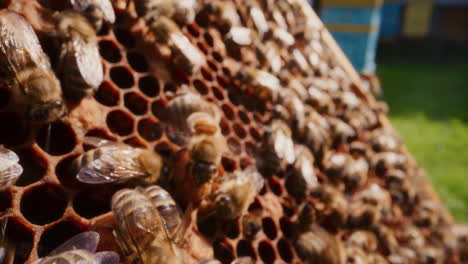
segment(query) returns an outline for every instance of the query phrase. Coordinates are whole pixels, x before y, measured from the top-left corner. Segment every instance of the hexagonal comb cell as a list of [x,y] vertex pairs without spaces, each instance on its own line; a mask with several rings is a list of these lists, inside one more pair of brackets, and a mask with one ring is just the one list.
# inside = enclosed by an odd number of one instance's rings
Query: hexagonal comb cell
[[138,84],[139,89],[146,95],[150,97],[154,97],[158,95],[160,92],[160,85],[157,79],[151,76],[144,76],[139,79]]
[[67,202],[64,190],[58,186],[47,184],[40,185],[26,191],[23,195],[20,206],[21,212],[24,217],[33,224],[42,225],[50,223],[61,218],[67,205]]
[[7,146],[13,146],[17,145],[22,144],[26,141],[28,134],[25,123],[21,119],[19,115],[14,113],[8,112],[0,112],[0,122],[3,124],[9,124],[4,126],[0,130],[0,144]]
[[6,85],[2,83],[0,83],[0,109],[1,109],[7,106],[10,101],[11,95],[11,87]]
[[54,123],[43,125],[39,130],[36,137],[37,142],[40,147],[46,152],[52,155],[60,155],[65,154],[69,152],[75,147],[76,143],[76,137],[74,132],[70,125],[66,123],[62,122],[54,122]]
[[32,230],[28,228],[26,223],[20,219],[15,217],[9,217],[11,218],[6,218],[7,222],[6,231],[6,236],[16,247],[14,253],[14,264],[21,264],[25,263],[29,256],[33,248],[33,238],[34,234]]
[[142,115],[146,113],[148,109],[148,101],[140,94],[135,92],[125,93],[124,99],[125,105],[133,114],[138,115]]
[[76,212],[81,216],[88,219],[104,214],[110,211],[110,201],[115,190],[109,187],[103,188],[95,187],[97,188],[88,188],[76,194],[73,201],[73,207]]
[[41,179],[45,176],[47,166],[47,162],[46,158],[41,156],[38,152],[33,149],[25,149],[17,152],[20,159],[20,164],[23,168],[23,172],[17,181],[15,185],[22,186],[26,186],[31,184]]
[[120,97],[120,92],[112,83],[105,81],[101,83],[101,84],[98,88],[94,95],[94,96],[98,102],[106,106],[114,106],[118,105]]
[[126,89],[131,88],[134,84],[135,83],[134,78],[131,72],[127,67],[121,66],[117,66],[110,69],[110,75],[111,79],[115,85],[122,89]]
[[111,40],[103,40],[99,42],[99,51],[102,57],[107,61],[111,63],[115,63],[119,62],[122,58],[119,48],[115,42]]
[[73,236],[85,230],[85,228],[76,223],[72,221],[63,221],[47,228],[42,235],[40,241],[39,241],[37,250],[39,257],[43,257],[47,256],[50,252]]
[[153,120],[155,119],[148,118],[147,119],[143,119],[139,121],[138,126],[138,132],[140,136],[141,136],[148,141],[152,142],[153,141],[158,140],[162,135],[162,128],[158,121]]
[[133,69],[137,72],[144,72],[148,71],[149,67],[148,63],[143,55],[136,52],[131,52],[127,53],[127,60],[132,68]]
[[132,115],[124,111],[120,110],[114,110],[107,115],[107,120],[106,118],[107,124],[108,126],[111,131],[116,134],[122,136],[128,135],[133,132],[134,122]]
[[11,193],[7,191],[2,191],[4,192],[0,192],[0,213],[2,213],[12,206],[12,195]]

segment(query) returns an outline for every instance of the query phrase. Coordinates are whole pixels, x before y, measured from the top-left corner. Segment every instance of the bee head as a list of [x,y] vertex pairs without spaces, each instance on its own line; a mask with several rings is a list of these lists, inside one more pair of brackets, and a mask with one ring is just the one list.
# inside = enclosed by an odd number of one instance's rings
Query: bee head
[[234,214],[234,210],[235,210],[232,199],[227,193],[222,193],[218,195],[217,195],[214,201],[217,215],[225,218],[230,216]]
[[100,8],[95,5],[89,5],[84,11],[84,13],[91,23],[96,31],[100,30],[103,24],[103,20],[104,14]]
[[192,169],[192,173],[194,180],[196,186],[199,186],[211,180],[212,176],[216,173],[217,169],[217,168],[214,164],[202,162],[197,162],[193,165]]
[[66,109],[64,104],[62,100],[57,100],[55,101],[46,103],[39,105],[32,105],[28,112],[28,117],[31,121],[36,122],[52,122],[57,120],[63,117],[66,113]]

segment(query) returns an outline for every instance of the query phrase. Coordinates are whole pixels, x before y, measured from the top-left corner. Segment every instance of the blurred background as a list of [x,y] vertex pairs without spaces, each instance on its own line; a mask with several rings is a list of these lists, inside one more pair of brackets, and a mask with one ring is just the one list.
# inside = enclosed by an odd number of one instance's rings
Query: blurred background
[[390,119],[411,152],[429,175],[434,186],[457,219],[468,223],[468,0],[315,0],[310,2],[347,55],[356,69],[369,79],[377,76],[380,81],[383,99],[387,102],[390,108]]

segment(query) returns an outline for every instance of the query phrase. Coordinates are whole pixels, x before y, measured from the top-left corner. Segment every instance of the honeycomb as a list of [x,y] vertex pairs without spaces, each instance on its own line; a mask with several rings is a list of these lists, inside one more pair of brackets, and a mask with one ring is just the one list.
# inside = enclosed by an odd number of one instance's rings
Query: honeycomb
[[[222,167],[226,173],[260,164],[258,155],[267,134],[265,130],[272,118],[273,101],[262,102],[243,84],[234,77],[241,68],[248,66],[270,70],[260,64],[253,46],[238,48],[224,40],[222,29],[211,23],[206,14],[199,13],[193,24],[183,26],[182,31],[204,55],[207,62],[191,76],[176,68],[166,47],[154,43],[146,34],[144,22],[136,17],[132,3],[127,9],[125,0],[113,2],[117,18],[116,24],[103,28],[98,34],[100,52],[105,75],[104,80],[92,96],[73,102],[67,102],[69,110],[67,118],[50,124],[34,125],[25,121],[15,111],[10,87],[2,83],[0,90],[0,143],[18,153],[24,172],[15,185],[0,193],[0,205],[1,219],[8,218],[7,234],[16,246],[14,263],[31,263],[43,256],[72,236],[86,230],[95,230],[101,234],[100,250],[118,250],[111,233],[113,224],[110,200],[113,194],[124,186],[108,185],[91,186],[79,183],[69,171],[72,160],[88,148],[82,144],[84,136],[97,136],[156,151],[167,158],[180,149],[164,132],[163,114],[166,105],[179,92],[190,91],[198,93],[219,107],[224,114],[219,124],[230,148],[222,157]],[[300,209],[306,204],[312,204],[317,208],[320,224],[330,232],[344,240],[354,228],[346,224],[336,225],[312,196],[296,197],[287,182],[290,167],[284,166],[275,172],[261,171],[266,180],[266,184],[249,208],[248,213],[236,221],[221,221],[212,216],[201,218],[194,209],[186,249],[192,261],[213,257],[225,264],[240,256],[250,256],[258,263],[302,263],[294,245],[294,228]],[[297,41],[294,47],[301,51],[311,50],[318,55],[318,61],[310,72],[304,72],[294,63],[285,65],[281,72],[305,85],[316,81],[356,95],[362,105],[378,117],[375,124],[362,130],[351,140],[338,144],[332,144],[326,152],[352,153],[352,143],[360,143],[370,147],[372,134],[383,129],[393,130],[385,114],[372,94],[364,89],[357,74],[323,25],[304,0],[299,2],[312,29],[310,33],[315,40],[314,44]],[[10,8],[22,14],[33,26],[52,61],[57,58],[57,46],[47,37],[47,14],[68,8],[67,1],[49,0],[40,1],[0,0],[0,8]],[[440,200],[426,181],[424,174],[402,144],[399,151],[408,158],[407,174],[419,197],[428,197],[440,205]],[[417,209],[393,202],[391,218],[379,224],[391,228],[396,234],[411,222]],[[436,229],[421,225],[420,229],[427,243],[444,250],[445,263],[462,263],[462,256],[450,249]],[[326,153],[315,157],[314,169],[321,184],[332,182],[324,164]],[[233,0],[234,4],[244,26],[255,29],[246,6],[249,1]],[[438,225],[450,228],[455,223],[442,204],[437,216]],[[365,185],[377,183],[385,187],[385,181],[378,169],[370,169]],[[243,220],[250,217],[259,222],[261,230],[255,235],[250,234]],[[290,12],[282,10],[291,32],[300,27]],[[340,183],[338,188],[350,204],[357,191],[347,191]],[[280,55],[283,61],[290,61],[292,50],[283,48]],[[277,5],[288,9],[288,1],[279,1]],[[380,244],[378,251],[387,257],[388,253]],[[273,1],[259,1],[264,9]],[[273,21],[273,14],[264,11],[268,20]],[[354,116],[363,117],[365,112],[357,112]],[[403,246],[406,239],[397,237]]]

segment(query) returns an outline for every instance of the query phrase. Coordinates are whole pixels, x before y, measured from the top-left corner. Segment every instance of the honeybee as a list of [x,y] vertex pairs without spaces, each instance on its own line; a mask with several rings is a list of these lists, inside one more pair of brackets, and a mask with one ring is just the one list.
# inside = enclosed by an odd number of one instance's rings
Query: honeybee
[[305,263],[342,264],[346,264],[346,254],[345,249],[340,239],[335,236],[330,234],[318,225],[311,225],[307,231],[300,234],[295,242],[295,247],[299,255],[303,259]]
[[352,188],[363,186],[366,182],[368,177],[369,166],[367,162],[364,158],[359,158],[359,159],[351,161],[347,170],[347,172],[345,175],[345,179],[348,186]]
[[[176,161],[183,165],[176,167],[173,171],[171,181],[180,200],[185,206],[188,201],[196,204],[204,199],[211,191],[212,179],[216,177],[221,168],[220,166],[222,155],[227,149],[227,143],[219,128],[219,121],[216,121],[211,114],[204,112],[194,112],[186,120],[191,136],[186,146],[179,151],[176,156]],[[186,195],[188,190],[192,196]]]
[[375,169],[377,174],[381,174],[387,171],[387,170],[397,168],[395,169],[400,169],[404,170],[406,166],[407,162],[407,157],[402,154],[394,152],[381,152],[374,155],[372,163],[374,168]]
[[108,0],[71,0],[73,8],[83,14],[93,26],[96,31],[99,31],[105,23],[113,24],[116,20],[114,10],[110,1]]
[[231,264],[253,264],[254,262],[254,260],[250,257],[245,256],[243,257],[239,257],[232,261]]
[[180,94],[173,98],[166,107],[163,114],[163,119],[168,123],[165,127],[166,133],[173,142],[179,145],[187,145],[192,132],[187,120],[189,116],[195,113],[206,113],[210,116],[207,119],[207,123],[213,123],[213,125],[219,123],[221,116],[220,110],[212,103],[205,100],[198,94],[187,92],[186,93]]
[[425,247],[417,251],[417,253],[418,263],[429,264],[440,264],[445,263],[446,253],[440,248],[438,248],[430,246],[425,246]]
[[19,163],[19,158],[16,153],[10,150],[0,146],[0,192],[15,184],[20,175],[22,174],[23,170],[22,166]]
[[419,230],[418,228],[413,225],[409,224],[404,226],[400,236],[406,243],[408,246],[416,250],[420,250],[421,249],[425,246],[426,242],[426,241],[423,235]]
[[260,216],[252,214],[247,214],[242,217],[242,230],[244,237],[251,240],[255,238],[258,232],[261,230],[262,226],[262,222]]
[[399,140],[394,136],[392,132],[384,129],[378,129],[373,131],[371,140],[372,148],[377,152],[391,152],[398,151],[398,148],[401,144]]
[[350,91],[345,91],[341,92],[333,93],[333,97],[336,104],[340,105],[342,109],[344,112],[353,110],[358,109],[361,104],[361,100],[356,96],[356,94]]
[[221,154],[226,150],[226,143],[220,131],[219,124],[221,114],[218,108],[213,104],[206,101],[197,94],[187,93],[178,96],[171,101],[166,108],[164,114],[165,118],[171,124],[167,126],[169,137],[176,143],[187,147],[190,159],[194,161],[192,168],[195,177],[203,177],[197,180],[204,182],[207,181],[207,176],[211,175],[216,170],[221,158]]
[[307,191],[313,189],[317,187],[319,183],[314,170],[314,157],[308,148],[302,145],[295,145],[294,148],[296,159],[293,165],[293,170],[291,175],[289,175],[286,181],[286,185],[293,195],[297,196],[302,197],[306,195]]
[[235,45],[238,46],[247,46],[252,44],[253,40],[253,33],[250,28],[237,26],[236,27],[232,27],[226,36],[226,43],[228,47],[232,50],[233,48],[229,46]]
[[353,157],[358,158],[360,157],[368,159],[373,155],[373,153],[370,148],[369,145],[363,142],[359,141],[352,141],[350,145],[350,153]]
[[274,42],[268,41],[264,44],[260,42],[256,46],[256,51],[257,57],[262,67],[267,67],[274,73],[279,74],[281,69],[283,66],[283,61],[280,55],[280,49],[278,45]]
[[318,112],[323,113],[331,114],[335,112],[335,106],[330,95],[323,91],[314,87],[310,87],[308,90],[309,96],[308,96],[311,103],[314,108],[316,108]]
[[99,240],[99,234],[95,232],[83,232],[71,238],[55,249],[46,257],[38,260],[33,264],[49,264],[62,263],[66,264],[81,263],[110,264],[118,264],[120,260],[119,255],[111,251],[107,251],[95,253]]
[[382,224],[372,227],[371,227],[374,234],[376,234],[379,244],[382,248],[384,250],[385,254],[393,253],[397,251],[399,247],[399,244],[393,232],[393,230]]
[[406,173],[399,169],[390,169],[385,176],[388,189],[391,195],[393,200],[398,203],[403,207],[412,206],[415,201],[417,193],[416,194],[416,189],[411,181],[407,177]]
[[192,130],[193,136],[188,145],[189,156],[192,162],[192,164],[186,169],[191,170],[191,174],[195,182],[196,186],[198,186],[210,180],[216,172],[220,163],[222,154],[228,149],[224,138],[220,132],[218,123],[213,120],[209,114],[205,113],[195,113],[190,115],[187,121]]
[[255,68],[251,67],[245,67],[240,70],[236,75],[236,77],[241,83],[246,85],[252,87],[254,93],[260,100],[264,101],[268,101],[270,100],[274,102],[278,99],[278,95],[280,88],[280,83],[278,79],[273,75],[265,71],[259,70]]
[[241,25],[241,20],[238,13],[234,3],[227,1],[223,1],[211,0],[205,2],[201,14],[198,16],[208,18],[209,23],[215,25],[219,28],[222,33],[227,33],[232,27]]
[[0,223],[0,263],[12,263],[13,259],[14,251],[15,249],[13,244],[8,240],[6,232],[7,222],[8,224],[8,218],[4,218]]
[[418,262],[417,261],[417,256],[416,252],[412,249],[405,247],[400,247],[393,253],[388,256],[388,260],[390,264],[404,264],[408,263],[413,264],[420,263]]
[[264,145],[264,165],[267,170],[275,170],[283,164],[291,164],[296,160],[294,149],[294,143],[292,139],[292,134],[291,130],[287,124],[283,121],[279,119],[275,119],[272,123],[266,137],[266,141]]
[[84,153],[75,159],[72,166],[74,170],[78,171],[76,178],[81,182],[91,184],[97,184],[110,183],[114,182],[119,183],[126,182],[133,179],[144,184],[152,184],[159,180],[163,166],[163,161],[161,156],[155,152],[144,149],[136,148],[127,145],[106,140],[94,137],[85,137],[84,142],[89,145],[97,147]]
[[295,93],[288,89],[280,90],[278,103],[274,107],[274,111],[276,115],[282,119],[291,127],[296,127],[303,122],[305,115],[305,108],[303,103]]
[[318,199],[324,206],[325,213],[328,215],[330,220],[333,220],[335,225],[341,226],[346,223],[349,214],[348,211],[348,203],[346,199],[341,192],[332,186],[327,184],[321,184],[317,188],[313,190],[312,195]]
[[63,117],[66,112],[65,106],[62,99],[62,93],[60,83],[51,68],[49,59],[43,50],[35,33],[30,25],[19,15],[7,10],[2,10],[0,14],[0,71],[7,81],[17,88],[12,90],[18,95],[19,99],[26,109],[26,115],[30,120],[38,122],[51,122]]
[[423,198],[417,205],[413,213],[413,220],[416,225],[426,227],[432,227],[438,224],[440,220],[440,205],[435,201],[429,198]]
[[377,116],[375,112],[371,109],[369,107],[363,106],[356,109],[354,109],[347,111],[344,115],[344,119],[352,126],[358,131],[362,131],[367,129],[371,129],[377,126],[379,121]]
[[296,133],[301,142],[308,146],[316,156],[322,155],[325,148],[331,144],[330,133],[330,128],[328,122],[316,112],[313,108],[306,105],[305,115],[303,123],[298,126]]
[[341,120],[341,119],[331,117],[327,119],[330,124],[331,129],[334,135],[335,141],[337,143],[347,143],[356,136],[356,133],[354,129],[349,125]]
[[178,207],[176,203],[168,192],[158,185],[152,185],[143,190],[139,190],[142,192],[150,199],[159,212],[164,222],[165,226],[170,238],[173,238],[178,230],[182,224],[182,216]]
[[381,219],[389,214],[391,207],[391,200],[390,195],[377,184],[373,183],[368,187],[360,192],[357,196],[357,200],[353,205],[351,219],[354,224],[366,226],[373,226],[377,224]]
[[309,203],[305,203],[300,212],[296,226],[297,228],[297,232],[300,233],[307,231],[309,227],[316,223],[317,218],[317,214],[315,208]]
[[361,248],[367,252],[373,252],[377,250],[378,243],[377,238],[373,232],[362,230],[357,230],[359,231],[354,231],[346,241],[347,246],[348,245],[353,245]]
[[218,217],[225,219],[233,219],[237,218],[245,213],[257,194],[263,187],[264,183],[264,179],[253,167],[249,167],[242,171],[236,171],[223,177],[217,182],[218,187],[212,195],[211,200],[213,203],[215,212]]
[[310,74],[311,70],[308,63],[308,62],[304,56],[299,49],[296,48],[292,50],[292,57],[289,63],[288,62],[290,68],[297,69],[298,72],[304,75]]
[[156,20],[163,16],[174,19],[176,21],[181,24],[190,24],[194,22],[195,16],[196,11],[198,7],[197,1],[193,0],[135,0],[134,2],[136,11],[138,16],[144,18],[148,22]]
[[156,206],[149,197],[144,194],[144,190],[140,189],[133,190],[127,189],[122,189],[114,194],[111,203],[112,210],[114,213],[116,225],[116,229],[114,233],[117,242],[128,263],[183,263],[178,247],[173,242],[175,238],[171,238],[169,232],[166,227],[166,222],[162,215]]
[[100,85],[103,79],[103,73],[95,30],[85,17],[76,11],[66,11],[58,14],[57,19],[57,34],[60,38],[62,43],[60,57],[60,62],[58,67],[62,84],[67,95],[74,97],[81,97],[92,91],[92,89]]
[[329,152],[325,155],[323,165],[324,165],[325,171],[328,177],[335,181],[341,180],[345,179],[348,172],[349,166],[352,161],[352,158],[347,154],[345,153]]
[[346,247],[345,245],[346,256],[347,260],[346,261],[347,264],[365,264],[369,263],[369,261],[366,252],[363,251],[363,249],[357,246],[353,245],[347,245]]
[[156,36],[156,41],[162,44],[169,45],[172,53],[172,60],[175,65],[187,74],[192,74],[198,70],[205,62],[205,58],[199,49],[193,45],[190,41],[181,31],[178,25],[168,17],[162,16],[149,23],[150,31]]
[[248,11],[250,16],[257,31],[261,37],[269,30],[269,26],[264,14],[261,8],[257,2],[253,2],[248,4]]
[[193,45],[186,36],[179,32],[180,33],[171,33],[171,40],[172,44],[171,47],[174,55],[173,60],[176,66],[180,67],[185,74],[192,74],[199,70],[201,66],[205,63],[204,55],[200,51],[200,50]]
[[213,259],[206,259],[199,261],[198,264],[222,264],[219,260]]
[[293,36],[286,30],[280,27],[274,26],[273,29],[273,38],[277,43],[283,47],[287,47],[292,46],[295,42],[295,40]]
[[372,264],[388,264],[388,262],[381,254],[377,253],[369,253],[368,256],[369,262],[367,263]]

